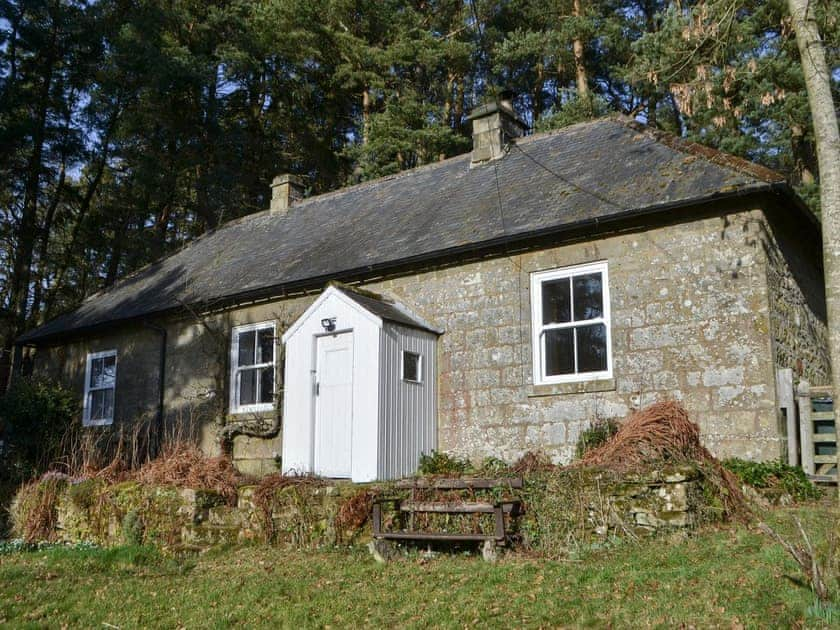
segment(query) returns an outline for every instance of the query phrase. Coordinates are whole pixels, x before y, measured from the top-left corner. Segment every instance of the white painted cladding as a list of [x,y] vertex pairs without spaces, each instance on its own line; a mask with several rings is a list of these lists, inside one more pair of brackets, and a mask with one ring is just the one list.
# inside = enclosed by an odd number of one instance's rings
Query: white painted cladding
[[[431,333],[386,322],[381,332],[380,353],[380,392],[379,479],[401,478],[416,472],[421,452],[428,454],[437,446],[436,399],[436,346],[437,336]],[[402,355],[405,350],[420,355],[421,378],[419,383],[402,380]]]
[[[336,288],[330,286],[282,336],[285,347],[282,447],[282,471],[287,474],[322,473],[328,477],[337,469],[326,463],[332,454],[336,461],[350,461],[350,477],[355,483],[395,478],[415,472],[421,452],[429,452],[436,447],[436,334],[393,324],[371,313]],[[335,337],[352,332],[352,410],[349,445],[335,440],[330,444],[318,443],[318,406],[316,402],[316,384],[318,380],[318,339],[327,336]],[[422,383],[410,383],[402,380],[402,353],[407,350],[421,355]],[[334,331],[326,332],[321,321],[335,318]]]
[[353,331],[353,362],[352,428],[350,444],[351,458],[351,479],[358,482],[371,481],[377,479],[379,373],[378,366],[381,320],[364,310],[338,291],[328,290],[293,324],[283,337],[285,345],[285,365],[282,445],[282,468],[284,473],[314,473],[315,429],[316,338],[326,334],[320,320],[335,317],[335,333]]

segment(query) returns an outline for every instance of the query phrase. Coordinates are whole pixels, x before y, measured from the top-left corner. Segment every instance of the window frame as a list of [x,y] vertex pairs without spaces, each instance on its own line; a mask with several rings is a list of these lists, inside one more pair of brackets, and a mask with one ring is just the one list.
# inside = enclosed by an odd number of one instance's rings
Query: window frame
[[[116,408],[116,391],[118,367],[118,353],[116,349],[110,349],[110,350],[88,353],[86,358],[85,381],[83,404],[82,425],[85,427],[104,426],[113,425]],[[91,419],[90,393],[94,391],[102,391],[112,389],[114,393],[114,407],[110,418]],[[90,382],[92,367],[94,360],[109,358],[114,357],[114,382],[112,386],[106,387],[91,387]]]
[[[423,356],[421,353],[408,350],[403,350],[401,354],[400,369],[401,380],[406,383],[419,384],[423,384]],[[405,358],[407,354],[409,354],[417,357],[417,380],[406,378],[405,373]]]
[[[276,405],[277,369],[277,345],[276,322],[271,320],[256,323],[234,326],[231,331],[229,383],[230,381],[229,410],[230,414],[260,413],[274,410]],[[269,403],[258,403],[243,405],[239,405],[240,383],[239,376],[243,370],[257,370],[272,366],[274,391],[273,400]],[[243,367],[238,366],[239,348],[239,334],[246,332],[257,331],[271,328],[274,347],[272,362],[256,364]]]
[[[531,273],[531,332],[533,381],[535,385],[548,385],[611,379],[613,375],[611,333],[611,318],[608,265],[607,261],[594,262],[535,272]],[[574,373],[550,376],[546,375],[545,363],[546,355],[544,347],[544,333],[549,330],[574,328],[594,324],[604,324],[606,331],[606,370],[594,372],[577,372],[577,335],[573,335],[575,369]],[[598,272],[602,277],[602,302],[603,312],[601,317],[593,319],[543,325],[542,320],[542,287],[544,282],[568,278],[573,287],[572,277]],[[572,289],[570,296],[570,314],[574,318],[574,293]]]

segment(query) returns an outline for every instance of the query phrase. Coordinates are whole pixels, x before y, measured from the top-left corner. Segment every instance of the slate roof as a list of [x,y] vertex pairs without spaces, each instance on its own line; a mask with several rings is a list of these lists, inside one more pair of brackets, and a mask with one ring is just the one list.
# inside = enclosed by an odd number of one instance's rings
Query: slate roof
[[18,341],[30,343],[56,341],[68,334],[179,309],[187,305],[206,305],[278,294],[293,288],[318,288],[329,280],[442,257],[460,251],[572,229],[664,209],[677,214],[678,208],[709,199],[786,188],[780,175],[763,167],[654,131],[622,118],[608,118],[571,126],[556,132],[520,138],[501,160],[472,167],[467,154],[301,201],[283,215],[262,212],[231,222],[191,242],[181,250],[122,279],[111,288],[86,299],[79,308],[23,335]]
[[362,293],[345,286],[334,285],[338,290],[368,311],[382,319],[412,328],[429,331],[440,335],[442,331],[412,313],[403,305],[389,300],[383,296],[375,296],[367,292]]

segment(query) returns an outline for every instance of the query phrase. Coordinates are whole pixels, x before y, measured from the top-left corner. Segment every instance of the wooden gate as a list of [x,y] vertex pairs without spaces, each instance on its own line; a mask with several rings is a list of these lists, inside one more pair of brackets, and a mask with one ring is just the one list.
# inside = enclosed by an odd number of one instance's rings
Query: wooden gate
[[811,386],[807,381],[801,380],[797,389],[797,402],[799,421],[799,433],[801,468],[815,481],[838,483],[838,466],[837,433],[832,391],[831,386]]

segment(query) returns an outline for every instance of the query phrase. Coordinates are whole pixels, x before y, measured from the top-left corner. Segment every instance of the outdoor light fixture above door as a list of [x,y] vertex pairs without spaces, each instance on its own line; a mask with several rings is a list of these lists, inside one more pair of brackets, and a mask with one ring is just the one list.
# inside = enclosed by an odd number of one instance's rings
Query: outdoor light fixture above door
[[321,324],[325,331],[330,332],[335,330],[336,326],[336,317],[328,318],[321,319]]

